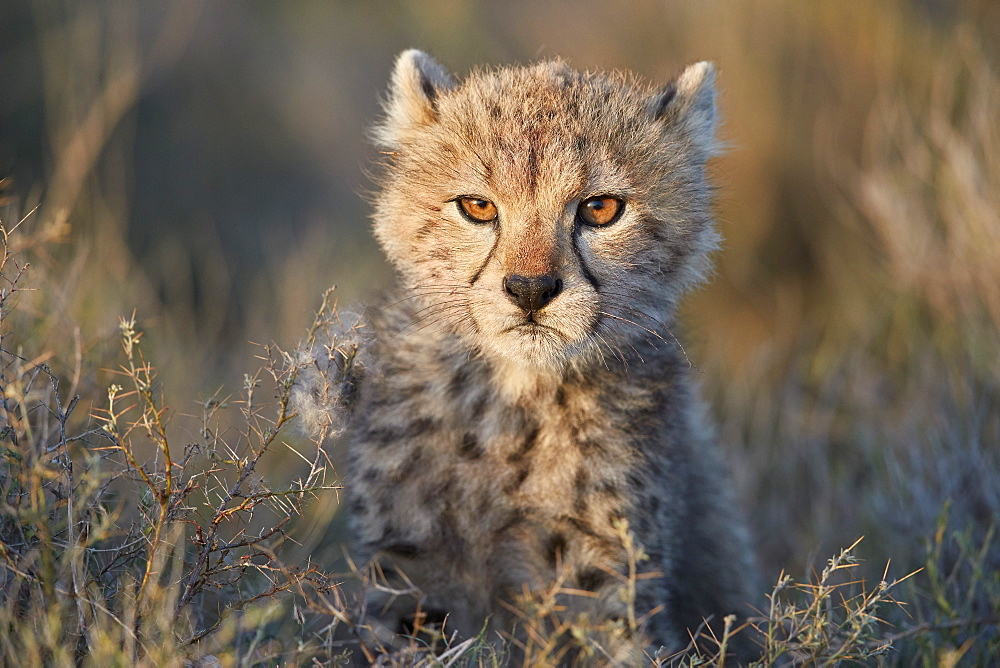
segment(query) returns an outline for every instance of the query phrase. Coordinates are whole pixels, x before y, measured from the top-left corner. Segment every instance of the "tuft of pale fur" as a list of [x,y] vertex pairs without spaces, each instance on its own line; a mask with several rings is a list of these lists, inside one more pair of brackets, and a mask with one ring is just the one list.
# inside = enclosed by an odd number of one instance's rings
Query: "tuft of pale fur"
[[[696,63],[664,87],[652,87],[619,74],[576,72],[560,60],[474,73],[460,82],[424,53],[407,50],[397,61],[376,141],[388,156],[374,210],[374,233],[400,276],[397,287],[369,306],[364,342],[336,330],[326,346],[303,353],[304,375],[295,396],[305,420],[317,433],[345,431],[348,439],[347,490],[354,558],[386,580],[367,599],[367,629],[388,645],[409,628],[418,609],[468,638],[486,628],[491,639],[510,634],[523,645],[559,623],[529,619],[519,602],[551,592],[573,629],[554,641],[566,647],[584,639],[616,661],[632,662],[643,652],[680,650],[706,619],[717,633],[726,614],[746,614],[753,568],[747,537],[734,506],[733,492],[690,377],[690,367],[672,330],[680,297],[705,278],[717,242],[705,164],[717,149],[714,72],[710,63]],[[578,214],[582,201],[609,196],[623,202],[620,216],[604,227],[587,226]],[[509,290],[512,276],[521,281],[543,278],[558,287],[554,297],[529,309]],[[479,223],[460,212],[461,199],[489,200],[497,212],[494,221]]]
[[320,323],[317,335],[311,344],[305,344],[295,352],[293,364],[296,368],[296,380],[290,395],[290,402],[299,417],[301,429],[311,438],[321,441],[327,438],[339,436],[347,428],[358,385],[371,365],[369,356],[371,335],[360,313],[343,312],[334,314]]

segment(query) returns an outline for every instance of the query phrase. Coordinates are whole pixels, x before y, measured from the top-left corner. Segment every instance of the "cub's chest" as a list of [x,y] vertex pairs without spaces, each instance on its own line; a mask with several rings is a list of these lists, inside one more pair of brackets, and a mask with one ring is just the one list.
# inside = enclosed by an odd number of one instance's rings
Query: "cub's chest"
[[[554,402],[535,411],[520,407],[489,407],[476,418],[470,416],[459,423],[417,417],[408,434],[395,434],[377,427],[368,430],[369,440],[357,443],[367,484],[382,488],[365,494],[392,501],[381,508],[393,516],[393,525],[423,528],[416,537],[434,541],[436,536],[457,535],[471,542],[488,541],[511,526],[525,520],[544,525],[570,523],[594,534],[610,534],[616,519],[627,515],[634,501],[630,489],[642,460],[622,425],[599,409],[580,411],[578,405]],[[390,443],[379,442],[378,437],[401,437]]]

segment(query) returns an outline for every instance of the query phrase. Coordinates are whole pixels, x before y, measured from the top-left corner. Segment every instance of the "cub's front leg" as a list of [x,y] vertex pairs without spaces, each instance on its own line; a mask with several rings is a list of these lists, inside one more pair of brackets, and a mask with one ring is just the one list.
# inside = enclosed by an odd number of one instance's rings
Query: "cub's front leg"
[[491,592],[484,588],[480,561],[471,553],[470,540],[458,527],[447,471],[437,469],[447,465],[421,444],[422,438],[434,440],[440,438],[438,431],[429,428],[421,437],[420,426],[406,425],[405,433],[417,436],[383,441],[377,434],[387,426],[369,424],[351,448],[348,485],[353,555],[365,572],[366,588],[362,612],[363,632],[387,647],[400,647],[419,626],[434,626],[469,638],[478,634],[487,618]]
[[649,625],[650,618],[663,612],[661,604],[664,599],[662,575],[645,555],[624,522],[597,523],[591,518],[570,515],[550,517],[528,514],[507,529],[498,543],[501,547],[490,560],[490,570],[503,580],[498,585],[505,627],[513,633],[519,645],[548,644],[568,661],[589,659],[621,665],[640,665],[643,661],[643,652],[648,644],[658,645]]

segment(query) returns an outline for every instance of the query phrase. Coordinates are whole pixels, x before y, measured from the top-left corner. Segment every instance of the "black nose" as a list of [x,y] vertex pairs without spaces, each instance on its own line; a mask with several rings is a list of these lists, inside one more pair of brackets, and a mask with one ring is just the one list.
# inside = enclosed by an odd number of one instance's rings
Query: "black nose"
[[536,276],[529,276],[511,275],[504,279],[504,287],[508,297],[514,303],[523,310],[527,312],[533,312],[542,309],[558,295],[562,288],[562,281],[556,277],[548,275]]

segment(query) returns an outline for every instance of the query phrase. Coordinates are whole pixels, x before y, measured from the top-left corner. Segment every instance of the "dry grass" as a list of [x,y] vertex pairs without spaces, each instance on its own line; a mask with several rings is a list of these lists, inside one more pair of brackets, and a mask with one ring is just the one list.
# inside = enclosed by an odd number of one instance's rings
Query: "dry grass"
[[[321,448],[293,452],[301,460],[300,473],[290,480],[273,480],[263,462],[277,449],[293,448],[278,437],[289,418],[288,399],[295,368],[279,350],[265,347],[261,371],[247,377],[239,399],[215,396],[204,403],[197,438],[176,444],[171,427],[172,411],[165,405],[154,367],[145,359],[135,317],[120,320],[122,358],[104,407],[80,416],[76,377],[67,392],[45,361],[49,355],[27,352],[20,341],[11,346],[12,307],[26,289],[26,265],[15,253],[18,231],[0,226],[4,242],[0,271],[4,285],[0,301],[3,337],[0,352],[0,385],[3,389],[2,460],[0,467],[0,586],[3,592],[0,618],[7,640],[1,649],[4,663],[69,665],[84,659],[89,663],[163,665],[208,654],[263,660],[290,651],[260,646],[260,639],[283,606],[283,594],[312,582],[329,587],[310,564],[286,565],[277,556],[288,524],[316,494],[335,488],[332,466]],[[30,320],[19,318],[16,326],[30,328]],[[277,399],[260,402],[261,392]],[[238,421],[225,414],[236,408]],[[45,240],[28,237],[28,246]]]

